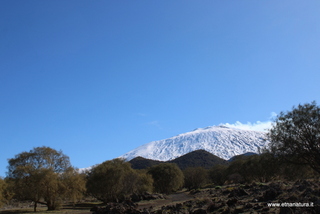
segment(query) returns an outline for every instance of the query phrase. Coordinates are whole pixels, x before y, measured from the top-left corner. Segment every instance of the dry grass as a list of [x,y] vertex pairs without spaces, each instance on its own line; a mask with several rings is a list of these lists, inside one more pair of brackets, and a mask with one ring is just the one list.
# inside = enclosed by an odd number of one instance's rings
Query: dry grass
[[[80,203],[73,206],[69,204],[65,204],[60,210],[51,211],[47,211],[47,208],[45,207],[38,207],[37,210],[36,214],[91,214],[90,209],[94,206],[99,206],[104,205],[100,202],[83,202],[85,203]],[[32,207],[28,208],[20,208],[0,209],[0,214],[6,214],[31,213],[35,213]]]

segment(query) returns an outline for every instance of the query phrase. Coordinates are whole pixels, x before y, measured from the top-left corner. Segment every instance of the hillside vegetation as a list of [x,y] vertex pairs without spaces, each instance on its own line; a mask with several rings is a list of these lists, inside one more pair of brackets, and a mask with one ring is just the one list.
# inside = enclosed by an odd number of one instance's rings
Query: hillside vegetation
[[141,157],[137,157],[129,161],[130,164],[133,169],[145,169],[158,164],[163,163],[174,163],[178,165],[180,169],[184,170],[185,169],[189,167],[202,167],[208,169],[218,164],[224,165],[227,164],[227,161],[212,154],[204,150],[198,150],[191,152],[175,159],[168,161],[160,161],[148,159]]

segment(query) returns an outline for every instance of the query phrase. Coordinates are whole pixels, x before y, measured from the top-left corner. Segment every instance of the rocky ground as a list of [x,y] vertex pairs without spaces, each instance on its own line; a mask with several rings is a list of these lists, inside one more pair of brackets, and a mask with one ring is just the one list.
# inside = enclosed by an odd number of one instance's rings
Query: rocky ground
[[211,188],[179,193],[162,198],[161,197],[148,202],[145,201],[136,203],[129,201],[119,204],[111,203],[104,207],[97,207],[91,210],[94,214],[110,213],[115,214],[128,213],[151,214],[161,214],[168,213],[177,214],[196,214],[215,213],[230,214],[245,213],[286,214],[297,213],[301,214],[308,213],[320,213],[320,180],[300,180],[295,182],[284,182],[282,181],[266,183],[255,183],[243,185],[235,185],[219,186]]

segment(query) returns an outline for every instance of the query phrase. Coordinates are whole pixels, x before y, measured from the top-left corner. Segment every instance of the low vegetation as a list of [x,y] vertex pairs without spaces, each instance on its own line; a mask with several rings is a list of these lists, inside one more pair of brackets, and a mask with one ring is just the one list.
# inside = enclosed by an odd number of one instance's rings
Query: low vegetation
[[148,170],[148,174],[151,174],[154,181],[153,185],[154,189],[156,192],[168,194],[176,191],[182,188],[183,186],[184,180],[184,176],[181,170],[176,164],[170,163],[162,163],[160,164],[152,167]]
[[87,178],[87,194],[88,194],[106,203],[111,202],[121,202],[125,200],[130,198],[134,194],[138,195],[144,192],[152,190],[153,181],[150,175],[146,173],[136,171],[132,169],[129,163],[121,159],[115,159],[110,161],[107,161],[95,167],[88,173]]
[[208,170],[202,167],[189,167],[183,171],[184,175],[184,187],[188,189],[188,190],[197,189],[201,188],[208,184],[209,181]]
[[0,177],[0,207],[7,202],[7,198],[5,196],[5,190],[7,189],[7,185],[3,178]]

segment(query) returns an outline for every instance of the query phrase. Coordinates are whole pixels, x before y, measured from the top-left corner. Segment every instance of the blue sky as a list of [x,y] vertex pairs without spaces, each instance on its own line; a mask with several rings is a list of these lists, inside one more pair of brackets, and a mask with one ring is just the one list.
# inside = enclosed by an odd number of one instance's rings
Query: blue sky
[[291,0],[196,1],[185,0],[181,1],[84,1],[80,0],[60,1],[21,1],[1,0],[0,5],[0,176],[5,176],[8,158],[38,146],[48,146],[62,151],[69,156],[72,164],[79,168],[87,167],[119,156],[141,145],[151,141],[165,139],[194,129],[223,123],[255,125],[268,122],[272,114],[289,110],[296,104],[320,100],[320,0],[303,1]]

